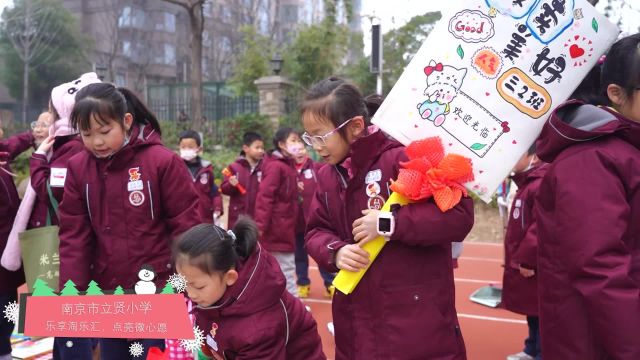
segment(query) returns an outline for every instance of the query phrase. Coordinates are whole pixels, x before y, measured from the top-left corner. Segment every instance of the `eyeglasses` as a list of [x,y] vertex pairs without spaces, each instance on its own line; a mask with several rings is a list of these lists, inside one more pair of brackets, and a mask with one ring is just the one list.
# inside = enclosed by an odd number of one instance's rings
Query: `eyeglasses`
[[302,140],[308,145],[314,147],[324,147],[327,145],[326,140],[328,137],[332,135],[338,131],[356,117],[348,119],[339,126],[333,130],[323,135],[309,135],[306,131],[302,136]]
[[31,129],[42,128],[47,128],[51,125],[50,124],[41,122],[34,121],[30,123]]

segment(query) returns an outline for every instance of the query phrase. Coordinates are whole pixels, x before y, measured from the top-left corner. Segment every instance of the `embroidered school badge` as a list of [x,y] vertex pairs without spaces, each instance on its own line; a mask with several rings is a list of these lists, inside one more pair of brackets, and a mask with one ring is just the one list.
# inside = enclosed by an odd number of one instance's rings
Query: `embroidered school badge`
[[145,198],[144,194],[140,191],[134,191],[129,194],[129,200],[131,204],[132,205],[137,207],[143,204],[145,200]]

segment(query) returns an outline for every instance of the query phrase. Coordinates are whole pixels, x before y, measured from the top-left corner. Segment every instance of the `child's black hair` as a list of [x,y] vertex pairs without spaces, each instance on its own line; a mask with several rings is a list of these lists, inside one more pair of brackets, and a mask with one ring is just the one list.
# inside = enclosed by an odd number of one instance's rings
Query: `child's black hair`
[[263,141],[263,139],[261,135],[255,132],[245,132],[243,136],[242,144],[247,146],[251,146],[255,141]]
[[291,134],[296,134],[299,136],[298,132],[292,128],[286,127],[282,128],[279,128],[274,135],[273,140],[274,151],[275,150],[282,150],[279,145],[280,142],[286,143],[286,142],[288,138]]
[[236,267],[238,261],[249,257],[256,249],[258,238],[258,228],[254,221],[246,216],[240,216],[233,229],[234,237],[225,230],[213,224],[203,224],[197,225],[185,232],[174,247],[173,256],[176,262],[186,262],[209,275],[220,272],[224,273],[231,269]]
[[527,151],[527,155],[532,155],[536,154],[536,149],[537,149],[535,140],[534,143],[529,147]]
[[113,84],[105,83],[97,83],[88,85],[79,91],[75,96],[76,101],[71,114],[71,126],[75,129],[81,131],[85,131],[90,129],[90,121],[93,116],[98,123],[105,125],[113,120],[117,121],[124,129],[124,117],[127,112],[132,114],[134,123],[149,125],[160,134],[161,132],[159,123],[156,117],[138,97],[131,91],[125,88],[116,88]]
[[199,133],[193,130],[186,130],[182,132],[181,132],[179,136],[179,142],[183,140],[184,139],[194,139],[196,142],[197,146],[201,146],[202,142],[201,138]]
[[[370,121],[382,102],[382,97],[379,95],[370,95],[365,98],[357,87],[353,84],[345,80],[338,77],[331,77],[315,84],[309,89],[301,106],[301,114],[309,113],[318,118],[322,118],[330,120],[336,129],[346,121],[357,116],[362,116],[366,126],[370,125]],[[343,128],[340,132],[344,138]]]
[[600,82],[602,66],[602,64],[597,64],[590,70],[582,81],[570,96],[569,99],[581,100],[585,103],[597,106],[609,104],[606,98],[606,92],[603,92]]
[[[611,84],[616,84],[622,88],[627,98],[630,99],[635,91],[640,87],[640,32],[621,39],[614,43],[607,54],[606,58],[603,65],[601,76],[601,83],[603,91],[606,95],[607,86]],[[609,105],[612,103],[607,99]]]

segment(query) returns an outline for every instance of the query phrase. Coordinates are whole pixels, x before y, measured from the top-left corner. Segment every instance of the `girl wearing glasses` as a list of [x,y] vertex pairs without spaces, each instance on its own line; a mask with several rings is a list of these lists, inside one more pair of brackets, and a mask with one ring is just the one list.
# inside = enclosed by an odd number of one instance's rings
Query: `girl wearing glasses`
[[389,180],[397,178],[400,162],[407,161],[403,146],[369,124],[381,101],[380,96],[371,96],[365,99],[355,86],[341,79],[333,77],[315,84],[309,91],[302,106],[302,122],[306,132],[302,137],[331,166],[324,166],[318,173],[318,185],[309,213],[306,241],[307,250],[319,265],[328,271],[357,271],[369,265],[369,254],[360,247],[383,233],[388,238],[388,243],[351,295],[336,292],[333,299],[333,313],[337,360],[396,358],[417,359],[466,359],[465,349],[455,310],[451,242],[461,242],[473,226],[473,204],[471,198],[465,198],[454,208],[444,213],[440,211],[432,200],[393,209],[392,214],[379,211],[390,195]]
[[611,48],[603,64],[599,87],[610,107],[598,107],[571,100],[557,108],[546,123],[537,143],[537,154],[543,161],[551,163],[538,191],[538,268],[540,331],[544,359],[640,359],[640,343],[636,335],[640,324],[640,208],[640,33],[618,40]]

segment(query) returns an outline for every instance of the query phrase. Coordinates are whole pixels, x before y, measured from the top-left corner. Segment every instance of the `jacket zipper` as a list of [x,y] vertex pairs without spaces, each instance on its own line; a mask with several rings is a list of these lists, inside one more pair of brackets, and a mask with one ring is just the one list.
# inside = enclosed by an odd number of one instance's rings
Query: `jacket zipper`
[[86,183],[85,188],[85,192],[86,204],[88,212],[89,217],[91,222],[93,223],[92,218],[91,210],[90,206],[89,195],[89,185],[90,184]]
[[153,197],[152,195],[150,182],[151,181],[147,180],[147,187],[150,201],[151,219],[153,220],[155,219],[154,212]]

